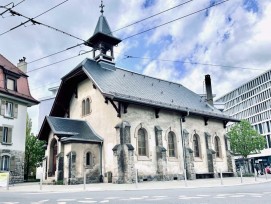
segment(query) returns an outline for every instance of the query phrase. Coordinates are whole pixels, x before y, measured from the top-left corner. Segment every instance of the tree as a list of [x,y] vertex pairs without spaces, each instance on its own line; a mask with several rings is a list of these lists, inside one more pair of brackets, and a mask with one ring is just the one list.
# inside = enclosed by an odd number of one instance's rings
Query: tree
[[232,150],[234,154],[238,154],[242,156],[244,161],[247,160],[248,155],[252,154],[253,153],[257,153],[265,148],[266,141],[264,137],[261,135],[255,130],[254,130],[249,122],[245,120],[241,120],[240,123],[235,124],[230,130],[228,133],[231,149]]
[[31,119],[27,116],[26,127],[26,135],[25,154],[25,161],[24,165],[25,173],[25,177],[28,181],[28,177],[30,173],[31,172],[35,172],[37,166],[42,160],[44,156],[44,150],[43,145],[44,147],[44,142],[37,139],[37,137],[32,133],[31,132],[32,127],[32,123]]

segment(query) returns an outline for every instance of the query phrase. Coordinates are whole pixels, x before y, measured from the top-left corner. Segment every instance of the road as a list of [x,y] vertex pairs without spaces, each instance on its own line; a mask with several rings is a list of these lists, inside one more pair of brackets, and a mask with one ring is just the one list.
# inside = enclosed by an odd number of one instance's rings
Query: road
[[123,203],[128,204],[140,203],[171,204],[179,203],[184,204],[226,204],[230,203],[247,204],[264,204],[271,203],[271,182],[266,183],[247,185],[226,187],[196,188],[166,189],[168,190],[147,190],[125,191],[99,191],[65,192],[37,192],[33,193],[25,192],[0,192],[0,204],[50,204],[57,203],[55,204],[92,203],[100,203],[119,204]]

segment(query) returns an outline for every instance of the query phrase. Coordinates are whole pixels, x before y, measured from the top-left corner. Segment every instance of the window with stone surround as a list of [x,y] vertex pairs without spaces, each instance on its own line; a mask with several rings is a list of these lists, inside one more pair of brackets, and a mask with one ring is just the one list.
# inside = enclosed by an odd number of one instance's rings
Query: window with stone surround
[[221,158],[222,154],[221,156],[221,145],[220,138],[217,136],[215,136],[214,141],[215,149],[216,153],[216,157]]
[[148,147],[147,149],[148,143],[148,139],[146,130],[144,128],[140,128],[138,131],[138,155],[141,156],[147,156],[147,155]]
[[91,152],[87,152],[85,156],[85,164],[87,168],[92,168],[93,166],[93,157]]
[[12,129],[11,127],[1,126],[0,127],[0,143],[7,145],[11,145],[12,143]]
[[8,155],[5,155],[1,156],[0,170],[3,171],[9,171],[10,167],[10,157]]
[[168,156],[171,157],[175,157],[177,156],[176,151],[176,136],[174,132],[170,131],[168,134]]
[[200,151],[200,139],[198,134],[194,134],[193,137],[193,145],[194,157],[200,157],[201,156]]
[[86,103],[84,99],[82,102],[82,116],[85,116],[86,113],[85,108],[85,103]]

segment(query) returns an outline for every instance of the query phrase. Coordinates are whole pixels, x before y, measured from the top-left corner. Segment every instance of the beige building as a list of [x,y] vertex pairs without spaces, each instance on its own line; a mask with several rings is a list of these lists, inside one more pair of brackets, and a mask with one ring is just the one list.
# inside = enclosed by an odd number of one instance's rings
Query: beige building
[[114,60],[113,47],[122,41],[112,35],[110,28],[105,17],[101,15],[93,35],[87,42],[94,50],[92,59],[86,59],[62,78],[62,82],[55,99],[50,115],[45,118],[39,133],[39,139],[47,142],[46,156],[44,162],[44,179],[48,182],[63,180],[67,184],[83,183],[84,172],[88,183],[97,182],[130,183],[135,182],[137,170],[139,181],[164,180],[181,180],[186,174],[188,179],[193,179],[205,177],[216,177],[220,171],[226,176],[233,176],[232,158],[228,148],[225,128],[228,121],[238,121],[229,117],[213,107],[210,76],[206,74],[207,101],[180,84],[147,76],[116,67]]

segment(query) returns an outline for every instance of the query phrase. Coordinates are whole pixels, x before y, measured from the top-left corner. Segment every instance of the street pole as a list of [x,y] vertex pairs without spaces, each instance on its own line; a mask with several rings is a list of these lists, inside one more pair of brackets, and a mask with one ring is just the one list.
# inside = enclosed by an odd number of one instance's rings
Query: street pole
[[187,176],[186,167],[187,169],[186,164],[186,153],[185,146],[184,141],[185,143],[183,133],[182,121],[182,117],[180,120],[181,136],[182,145],[183,155],[183,165],[182,163],[183,167],[184,177],[185,187],[187,187]]
[[241,182],[242,184],[243,182],[243,178],[242,171],[242,167],[241,165],[240,170]]
[[220,169],[220,175],[221,181],[221,185],[223,185],[223,180],[222,169]]
[[136,176],[135,181],[136,184],[136,188],[138,188],[138,169],[136,169],[135,176]]
[[42,186],[43,178],[43,171],[42,171],[40,179],[40,190],[42,190]]
[[9,190],[9,184],[10,176],[10,172],[8,172],[7,179],[7,190]]
[[257,180],[257,172],[255,168],[254,169],[255,183]]
[[267,169],[266,168],[264,169],[265,175],[266,180],[268,180],[267,175]]
[[86,189],[86,169],[84,167],[84,187],[83,188],[85,192]]

